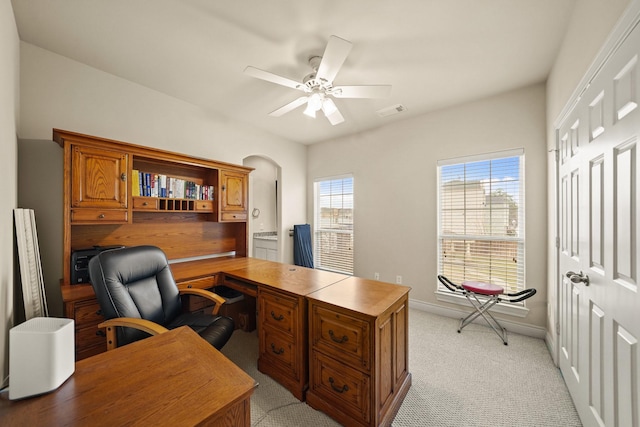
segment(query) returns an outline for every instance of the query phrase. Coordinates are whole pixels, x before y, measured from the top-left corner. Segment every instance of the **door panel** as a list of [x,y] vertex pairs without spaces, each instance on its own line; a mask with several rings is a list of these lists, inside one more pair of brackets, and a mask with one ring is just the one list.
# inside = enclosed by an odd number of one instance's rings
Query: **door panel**
[[640,129],[637,88],[640,81],[637,60],[640,50],[640,30],[635,29],[601,69],[558,129],[559,193],[558,217],[559,245],[559,364],[584,426],[640,426],[640,352],[637,347],[640,330],[640,297],[638,293],[639,237],[637,204],[639,196],[638,157],[637,140]]

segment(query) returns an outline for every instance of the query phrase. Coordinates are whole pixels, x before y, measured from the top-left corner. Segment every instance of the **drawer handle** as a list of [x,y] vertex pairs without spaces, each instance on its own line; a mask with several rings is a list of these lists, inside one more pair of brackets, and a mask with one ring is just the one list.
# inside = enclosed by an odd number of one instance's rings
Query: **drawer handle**
[[329,334],[331,339],[335,342],[340,344],[348,341],[348,337],[345,335],[343,335],[340,339],[336,338],[336,337],[333,330],[329,330]]
[[146,201],[141,204],[144,206],[148,206],[148,201],[147,203]]
[[271,343],[271,346],[272,352],[276,354],[276,355],[280,355],[280,354],[284,353],[284,349],[281,347],[280,349],[276,350],[274,343]]
[[187,288],[190,288],[188,289],[192,288],[192,286],[190,283],[188,286],[187,284]]
[[105,331],[101,330],[96,331],[96,333],[97,336],[106,337],[106,335]]
[[105,218],[105,214],[102,214],[98,215],[99,220],[100,219],[104,219]]
[[272,312],[270,313],[273,319],[277,321],[282,321],[284,318],[285,317],[281,314],[278,316],[275,315],[274,311],[270,311]]
[[338,388],[338,387],[334,385],[334,381],[333,377],[329,377],[329,381],[332,389],[337,392],[340,393],[342,393],[348,391],[349,389],[348,385],[343,385],[342,388]]

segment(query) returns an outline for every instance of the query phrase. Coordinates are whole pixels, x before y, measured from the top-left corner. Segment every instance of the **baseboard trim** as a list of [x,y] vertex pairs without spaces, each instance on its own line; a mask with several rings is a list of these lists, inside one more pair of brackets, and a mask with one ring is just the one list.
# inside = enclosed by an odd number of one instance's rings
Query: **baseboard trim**
[[[418,300],[410,299],[409,302],[409,307],[418,310],[446,317],[459,319],[466,316],[471,311],[460,310],[453,308],[446,307]],[[547,330],[541,327],[524,324],[507,320],[499,319],[502,326],[507,329],[507,331],[536,338],[547,340]],[[482,324],[486,324],[483,318],[475,319],[474,323]]]
[[557,355],[555,346],[555,342],[556,342],[553,338],[553,337],[549,331],[545,334],[545,342],[550,353],[553,362],[556,367],[558,366]]

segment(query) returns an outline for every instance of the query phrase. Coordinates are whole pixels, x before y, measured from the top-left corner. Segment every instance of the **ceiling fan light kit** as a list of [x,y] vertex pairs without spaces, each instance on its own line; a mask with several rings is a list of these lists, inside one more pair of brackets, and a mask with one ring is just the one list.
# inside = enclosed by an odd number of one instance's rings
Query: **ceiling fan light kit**
[[250,66],[246,67],[244,73],[250,76],[304,92],[307,94],[269,113],[270,116],[278,117],[297,108],[306,103],[305,115],[315,118],[317,111],[321,110],[332,125],[344,122],[344,118],[331,97],[340,98],[384,98],[389,96],[391,91],[391,85],[385,85],[333,86],[333,81],[343,64],[352,47],[352,43],[336,36],[331,36],[322,56],[313,56],[308,60],[313,72],[304,77],[301,83],[291,79],[281,76]]

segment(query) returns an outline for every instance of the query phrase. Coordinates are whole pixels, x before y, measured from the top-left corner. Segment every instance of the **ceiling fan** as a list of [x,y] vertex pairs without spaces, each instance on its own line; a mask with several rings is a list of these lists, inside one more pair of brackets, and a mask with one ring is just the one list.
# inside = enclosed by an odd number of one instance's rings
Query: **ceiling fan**
[[343,64],[352,47],[352,43],[337,36],[331,36],[322,56],[313,56],[309,58],[309,64],[313,71],[300,82],[266,71],[250,66],[245,68],[244,73],[250,76],[305,92],[305,95],[269,113],[270,116],[279,117],[306,103],[305,115],[315,118],[317,111],[321,110],[333,126],[343,122],[344,118],[338,109],[332,98],[384,98],[390,96],[391,85],[379,85],[333,86],[333,81]]

